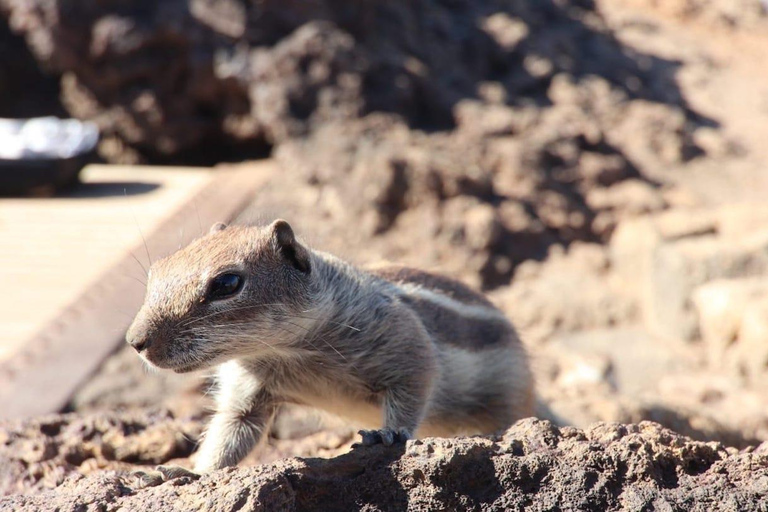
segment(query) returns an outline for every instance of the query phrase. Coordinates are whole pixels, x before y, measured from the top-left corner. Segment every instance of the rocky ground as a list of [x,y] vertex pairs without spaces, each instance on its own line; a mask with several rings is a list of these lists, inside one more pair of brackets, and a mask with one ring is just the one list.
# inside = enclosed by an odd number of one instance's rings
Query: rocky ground
[[41,419],[0,429],[0,461],[12,471],[0,483],[3,494],[25,493],[0,504],[43,508],[53,500],[71,509],[86,496],[95,507],[147,508],[180,498],[187,508],[310,509],[318,504],[384,510],[408,502],[414,507],[489,509],[690,509],[759,510],[768,507],[768,461],[764,441],[768,440],[768,163],[768,18],[760,1],[688,0],[413,2],[247,2],[211,0],[125,3],[0,0],[11,27],[25,35],[32,55],[60,84],[61,102],[73,115],[98,121],[105,133],[102,156],[115,161],[211,161],[270,151],[284,168],[241,217],[244,223],[285,216],[311,244],[361,263],[385,259],[448,272],[483,290],[516,322],[534,359],[542,415],[561,427],[527,420],[499,438],[423,441],[396,453],[355,451],[331,460],[281,458],[344,455],[353,441],[347,426],[294,409],[284,411],[267,446],[243,464],[249,468],[190,483],[138,491],[123,479],[131,468],[189,458],[206,415],[205,379],[145,373],[129,350],[119,351],[71,402],[72,415]]
[[[697,443],[647,421],[636,425],[598,424],[584,431],[569,427],[558,428],[545,421],[526,419],[498,436],[486,438],[428,439],[409,442],[408,446],[357,448],[335,458],[285,458],[274,463],[242,469],[229,468],[194,481],[186,477],[157,487],[137,489],[136,481],[115,468],[70,477],[52,491],[10,497],[0,505],[8,510],[52,510],[84,510],[78,504],[93,510],[163,510],[170,506],[180,510],[557,510],[743,510],[763,508],[768,481],[766,444],[756,450],[740,451],[714,443]],[[58,418],[37,423],[56,437],[61,430],[79,429],[98,434],[85,447],[96,460],[142,461],[142,456],[128,449],[120,452],[113,443],[148,434],[160,441],[149,460],[179,455],[179,447],[190,444],[183,439],[184,426],[172,420],[154,418],[153,426],[131,424],[129,434],[119,432],[129,426],[114,417],[106,430],[100,430],[88,419]],[[113,461],[110,466],[119,468],[121,464]]]

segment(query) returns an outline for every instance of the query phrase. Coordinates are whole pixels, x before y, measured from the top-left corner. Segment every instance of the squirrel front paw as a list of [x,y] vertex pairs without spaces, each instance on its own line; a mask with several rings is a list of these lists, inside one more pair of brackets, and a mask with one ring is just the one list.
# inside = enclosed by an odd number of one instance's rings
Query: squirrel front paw
[[357,432],[361,437],[361,446],[370,446],[378,444],[382,444],[385,446],[390,446],[396,443],[404,443],[411,438],[410,432],[406,429],[400,429],[396,430],[387,428],[376,430],[361,430]]
[[201,475],[179,466],[165,466],[161,465],[150,471],[136,471],[131,474],[134,480],[136,487],[140,489],[150,487],[157,486],[165,482],[174,480],[174,485],[184,485],[194,480],[199,479]]

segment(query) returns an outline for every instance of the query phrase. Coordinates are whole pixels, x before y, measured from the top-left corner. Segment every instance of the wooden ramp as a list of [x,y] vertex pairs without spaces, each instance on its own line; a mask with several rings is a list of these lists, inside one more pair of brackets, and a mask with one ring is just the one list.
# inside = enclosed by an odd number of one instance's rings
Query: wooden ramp
[[74,391],[122,341],[124,333],[143,299],[145,272],[149,259],[164,256],[206,231],[213,222],[230,220],[242,210],[255,192],[273,173],[273,163],[266,161],[213,169],[156,167],[90,166],[82,172],[82,185],[64,196],[44,199],[0,199],[0,419],[20,418],[58,411],[65,406]]

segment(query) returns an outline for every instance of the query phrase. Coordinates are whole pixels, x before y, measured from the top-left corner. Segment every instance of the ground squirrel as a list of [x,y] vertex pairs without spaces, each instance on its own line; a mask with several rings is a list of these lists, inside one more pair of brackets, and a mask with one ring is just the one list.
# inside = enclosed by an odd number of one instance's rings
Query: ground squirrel
[[281,403],[305,404],[345,417],[367,430],[361,431],[363,445],[402,443],[413,436],[491,433],[533,413],[533,383],[526,353],[511,323],[485,297],[446,277],[402,267],[360,269],[326,253],[312,250],[298,240],[288,222],[279,220],[266,227],[214,225],[210,233],[151,266],[145,302],[126,335],[127,340],[151,366],[185,372],[219,365],[217,407],[197,455],[194,471],[202,473],[239,463],[261,439]]

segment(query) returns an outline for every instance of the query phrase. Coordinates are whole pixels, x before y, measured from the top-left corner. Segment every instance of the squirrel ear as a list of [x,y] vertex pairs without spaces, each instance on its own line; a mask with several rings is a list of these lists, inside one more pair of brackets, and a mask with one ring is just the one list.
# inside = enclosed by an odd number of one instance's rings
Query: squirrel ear
[[280,219],[273,222],[270,228],[273,241],[277,249],[281,254],[292,266],[305,273],[309,273],[311,268],[309,251],[298,242],[291,227],[287,221]]
[[227,224],[226,224],[222,222],[217,222],[211,226],[210,231],[209,229],[209,234],[212,234],[223,230],[227,228]]

